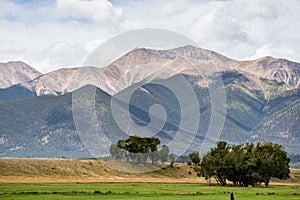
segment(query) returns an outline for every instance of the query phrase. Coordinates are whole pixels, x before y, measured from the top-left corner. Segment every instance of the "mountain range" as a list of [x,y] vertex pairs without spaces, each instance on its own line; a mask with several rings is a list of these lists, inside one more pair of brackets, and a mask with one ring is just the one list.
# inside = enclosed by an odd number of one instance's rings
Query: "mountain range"
[[[138,125],[145,126],[152,121],[149,110],[152,105],[159,104],[165,108],[167,119],[161,130],[157,134],[163,143],[167,144],[174,139],[181,126],[182,111],[178,100],[172,91],[162,85],[153,83],[176,83],[182,76],[190,84],[198,100],[200,117],[196,137],[191,144],[182,142],[176,145],[188,145],[188,151],[199,151],[213,115],[226,115],[220,138],[234,144],[247,142],[270,141],[282,144],[289,153],[300,154],[300,64],[289,60],[266,57],[249,61],[239,61],[228,58],[216,52],[194,47],[190,45],[166,50],[158,50],[139,48],[132,50],[105,67],[90,66],[74,68],[64,68],[45,74],[41,73],[22,62],[0,63],[0,155],[18,157],[92,157],[78,132],[72,111],[72,96],[91,90],[95,91],[95,102],[96,114],[99,125],[95,131],[106,132],[111,143],[128,136],[114,119],[112,107],[112,99],[116,98],[120,100],[117,105],[118,109],[123,110],[129,109],[131,117]],[[213,108],[210,87],[215,81],[216,76],[221,78],[226,97],[226,112],[216,112]],[[99,156],[108,154],[109,141],[105,141],[105,145],[94,150],[99,152]],[[184,90],[184,86],[177,84],[178,91]],[[125,98],[128,94],[132,94],[128,103]],[[184,134],[190,134],[189,130],[183,130]]]

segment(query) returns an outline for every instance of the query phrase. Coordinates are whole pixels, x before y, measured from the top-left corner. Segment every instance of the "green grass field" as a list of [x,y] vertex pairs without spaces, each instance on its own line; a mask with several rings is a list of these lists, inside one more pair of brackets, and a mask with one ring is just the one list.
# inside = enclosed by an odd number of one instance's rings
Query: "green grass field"
[[253,199],[258,200],[263,200],[267,199],[278,200],[289,199],[293,200],[300,199],[300,187],[284,186],[275,186],[268,188],[253,188],[229,187],[209,186],[205,186],[197,184],[159,183],[93,183],[89,184],[0,184],[0,199],[22,200],[35,199],[41,199],[46,200],[51,199],[61,199],[65,200],[78,199],[129,199],[146,200],[150,199],[177,200],[185,199],[222,200],[228,200],[231,192],[235,192],[235,200],[249,200]]

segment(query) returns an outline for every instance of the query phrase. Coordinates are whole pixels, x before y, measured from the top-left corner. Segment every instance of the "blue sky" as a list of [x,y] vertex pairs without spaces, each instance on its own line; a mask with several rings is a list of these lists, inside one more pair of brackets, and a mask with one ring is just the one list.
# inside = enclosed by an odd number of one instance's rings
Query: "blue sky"
[[12,60],[21,60],[43,72],[48,72],[58,68],[80,66],[88,55],[103,41],[116,34],[135,29],[148,27],[170,29],[186,35],[198,43],[201,47],[213,50],[235,59],[253,59],[268,55],[276,57],[281,57],[300,62],[300,25],[298,21],[300,17],[300,1],[294,0],[253,0],[249,1],[243,0],[222,1],[218,0],[158,0],[154,1],[140,0],[111,1],[103,0],[49,0],[45,1],[33,0],[1,0],[0,25],[0,62],[6,62]]

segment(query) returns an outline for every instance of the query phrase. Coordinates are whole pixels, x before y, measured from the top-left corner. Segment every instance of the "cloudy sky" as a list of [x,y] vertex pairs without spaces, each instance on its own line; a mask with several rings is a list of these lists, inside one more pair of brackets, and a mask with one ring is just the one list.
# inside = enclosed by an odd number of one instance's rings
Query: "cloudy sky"
[[176,31],[189,37],[198,43],[200,47],[216,51],[234,59],[253,59],[268,55],[276,57],[281,57],[300,62],[300,0],[244,0],[236,1],[209,0],[116,0],[1,0],[0,17],[0,62],[6,62],[12,60],[19,60],[23,61],[44,73],[58,68],[80,66],[93,49],[107,39],[122,32],[140,28],[162,28]]

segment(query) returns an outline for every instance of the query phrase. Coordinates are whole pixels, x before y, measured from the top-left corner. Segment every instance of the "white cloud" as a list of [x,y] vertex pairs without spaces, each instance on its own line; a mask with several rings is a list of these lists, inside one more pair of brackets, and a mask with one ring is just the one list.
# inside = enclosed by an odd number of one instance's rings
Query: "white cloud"
[[155,15],[162,17],[171,17],[185,11],[189,9],[189,2],[186,0],[171,1],[169,0],[167,1],[161,2],[160,6],[155,8],[154,11],[153,11]]
[[290,49],[285,47],[276,47],[272,45],[264,45],[262,46],[256,50],[254,55],[245,59],[254,59],[262,57],[271,55],[275,57],[286,58],[284,57],[289,57],[293,54],[294,54],[293,50]]
[[81,63],[85,60],[82,59],[88,55],[88,53],[84,47],[83,47],[79,44],[71,44],[60,41],[60,42],[55,43],[50,46],[45,50],[44,50],[40,56],[42,58],[47,58],[49,62],[55,65],[55,67],[59,67],[56,65],[70,66],[74,63]]
[[76,19],[84,19],[91,20],[97,22],[109,22],[117,20],[121,17],[122,12],[122,8],[115,8],[112,4],[112,3],[106,0],[57,0],[57,8],[62,17],[66,17],[68,18],[70,17]]
[[86,50],[90,53],[92,53],[93,49],[94,50],[106,40],[103,39],[97,39],[93,40],[89,42],[88,43],[86,46]]
[[143,22],[138,20],[132,19],[124,19],[120,25],[120,29],[123,30],[132,30],[140,28],[142,28],[146,27],[146,24]]
[[25,52],[25,48],[20,44],[16,41],[12,40],[7,40],[5,41],[0,41],[1,46],[0,50],[0,54],[20,54]]
[[138,28],[148,27],[170,29],[185,34],[198,43],[201,47],[211,49],[233,58],[238,59],[254,58],[267,55],[285,58],[300,62],[300,37],[299,33],[300,29],[300,1],[294,0],[285,1],[281,0],[226,1],[215,0],[210,1],[182,0],[159,0],[153,1],[141,0],[137,1],[121,0],[111,2],[107,0],[68,0],[44,1],[32,3],[28,2],[23,4],[10,0],[2,0],[0,18],[0,62],[11,60],[22,60],[43,72],[47,72],[55,68],[80,66],[90,52],[106,39],[121,32]]

